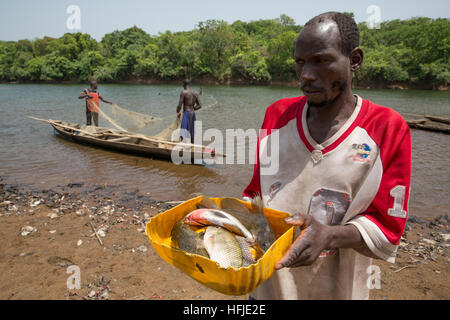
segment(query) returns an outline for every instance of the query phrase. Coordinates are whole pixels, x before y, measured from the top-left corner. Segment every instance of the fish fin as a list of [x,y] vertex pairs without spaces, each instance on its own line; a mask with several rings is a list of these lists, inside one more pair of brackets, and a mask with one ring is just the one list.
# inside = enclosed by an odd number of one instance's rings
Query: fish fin
[[247,230],[249,230],[253,235],[253,232],[258,223],[259,220],[254,217],[257,216],[247,212],[247,213],[230,209],[226,209],[226,212],[241,222]]
[[261,218],[259,222],[258,231],[258,239],[260,247],[259,248],[263,252],[267,251],[270,247],[276,240],[272,228],[268,222],[266,217],[264,213],[264,203],[261,194],[257,193],[253,199],[251,199],[252,209],[254,214],[258,214]]
[[201,204],[201,203],[197,203],[196,205],[197,209],[208,209]]
[[222,209],[226,211],[227,210],[238,212],[246,214],[251,214],[251,213],[246,206],[237,200],[233,198],[223,198],[220,204]]
[[259,195],[259,193],[251,200],[252,210],[254,214],[260,214],[264,215],[264,203],[260,193]]
[[205,208],[210,209],[220,209],[216,203],[211,199],[205,196],[202,196],[202,198],[200,204],[202,206]]
[[264,250],[258,245],[260,244],[256,244],[252,246],[251,247],[252,253],[255,260],[257,260],[261,258],[264,254]]

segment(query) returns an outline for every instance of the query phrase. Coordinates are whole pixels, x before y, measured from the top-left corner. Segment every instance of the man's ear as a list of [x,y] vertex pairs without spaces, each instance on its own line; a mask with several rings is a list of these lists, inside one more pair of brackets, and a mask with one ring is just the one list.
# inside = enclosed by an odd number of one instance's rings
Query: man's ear
[[358,47],[354,49],[353,49],[349,57],[351,66],[351,71],[354,72],[358,71],[361,67],[364,59],[364,54],[362,49]]

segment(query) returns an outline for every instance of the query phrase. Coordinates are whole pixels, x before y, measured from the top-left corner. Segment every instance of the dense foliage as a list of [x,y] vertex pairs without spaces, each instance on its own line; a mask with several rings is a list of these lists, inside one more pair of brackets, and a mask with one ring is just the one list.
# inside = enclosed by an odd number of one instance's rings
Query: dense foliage
[[[272,81],[291,81],[295,79],[295,64],[293,57],[295,40],[302,27],[295,25],[293,18],[283,15],[276,19],[247,22],[237,21],[230,25],[224,21],[210,20],[202,22],[192,31],[173,33],[169,31],[153,36],[136,27],[106,34],[99,43],[87,34],[77,33],[68,33],[58,39],[46,37],[42,39],[0,42],[0,81],[85,81],[91,78],[106,82],[141,79],[174,80],[186,78],[198,79],[203,78],[223,82],[233,80],[251,83],[268,83]],[[361,33],[361,46],[365,52],[365,62],[362,70],[357,73],[356,80],[359,84],[390,83],[446,85],[450,82],[449,58],[450,54],[450,19],[415,18],[403,21],[397,20],[382,23],[380,29],[369,29],[364,22],[359,25]]]

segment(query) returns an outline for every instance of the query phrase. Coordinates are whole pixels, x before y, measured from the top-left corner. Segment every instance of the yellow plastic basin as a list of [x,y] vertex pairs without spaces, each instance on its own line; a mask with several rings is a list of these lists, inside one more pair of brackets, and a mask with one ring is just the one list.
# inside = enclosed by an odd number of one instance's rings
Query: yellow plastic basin
[[[284,220],[289,214],[265,207],[265,215],[275,234],[276,241],[255,264],[237,269],[230,267],[226,269],[219,266],[216,262],[202,256],[188,253],[178,248],[173,247],[171,233],[174,226],[180,219],[197,208],[196,204],[201,202],[202,196],[189,200],[175,207],[152,218],[146,226],[146,233],[151,244],[162,259],[181,270],[189,276],[206,286],[221,293],[228,295],[244,295],[253,291],[266,280],[272,276],[276,262],[283,256],[293,242],[295,231],[294,227],[287,225]],[[251,204],[237,199],[246,206],[251,210]],[[212,198],[219,206],[222,198]]]

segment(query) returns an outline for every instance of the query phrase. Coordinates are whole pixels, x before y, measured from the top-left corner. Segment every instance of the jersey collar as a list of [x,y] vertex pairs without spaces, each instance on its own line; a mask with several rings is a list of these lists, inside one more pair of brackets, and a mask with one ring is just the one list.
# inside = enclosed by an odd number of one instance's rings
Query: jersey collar
[[331,137],[319,145],[310,135],[306,119],[307,113],[309,107],[307,101],[304,107],[299,109],[299,113],[300,113],[297,117],[297,128],[301,139],[310,152],[316,151],[315,152],[319,151],[323,154],[329,152],[337,147],[341,142],[345,140],[348,136],[360,122],[362,117],[363,99],[357,95],[354,96],[357,98],[357,104],[354,111],[350,117],[338,131]]

